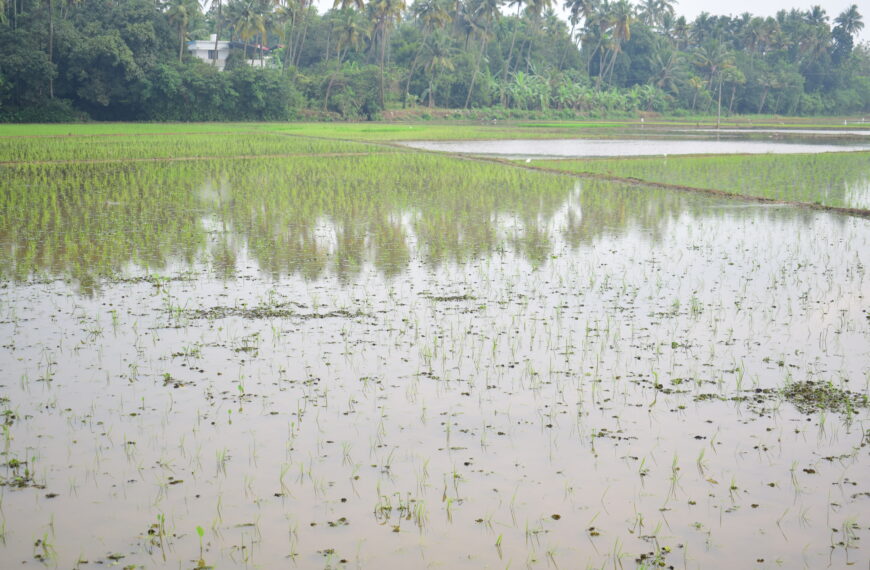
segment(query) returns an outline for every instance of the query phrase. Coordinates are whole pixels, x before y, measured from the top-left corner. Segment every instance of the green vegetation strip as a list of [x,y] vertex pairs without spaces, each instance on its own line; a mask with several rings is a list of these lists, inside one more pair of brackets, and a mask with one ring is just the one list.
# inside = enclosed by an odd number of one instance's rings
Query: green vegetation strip
[[[649,120],[642,126],[638,119],[615,120],[561,121],[487,120],[407,121],[344,123],[289,123],[285,122],[271,123],[112,123],[0,125],[0,139],[13,138],[112,136],[184,135],[210,134],[214,135],[267,133],[301,135],[321,138],[369,141],[448,140],[488,140],[514,138],[537,139],[590,136],[599,138],[609,132],[620,133],[637,130],[637,134],[647,136],[656,132],[655,127],[666,129],[683,128],[712,128],[716,124],[708,116],[689,120]],[[870,125],[852,124],[844,126],[841,121],[824,122],[820,119],[807,123],[792,118],[788,123],[766,122],[756,119],[754,123],[739,117],[722,123],[722,128],[775,128],[784,130],[793,129],[824,128],[834,133],[838,130],[870,130]]]
[[362,152],[385,149],[361,143],[286,136],[266,133],[250,134],[234,135],[201,134],[177,136],[154,135],[70,137],[52,138],[0,138],[0,162],[100,161],[104,160],[155,159],[241,156]]
[[0,141],[4,138],[102,136],[186,135],[199,134],[225,135],[231,133],[247,134],[260,133],[291,134],[324,138],[369,141],[442,140],[521,138],[556,138],[572,135],[576,136],[586,130],[597,133],[604,130],[617,128],[621,129],[638,126],[638,121],[571,121],[546,123],[515,121],[455,121],[442,122],[418,122],[306,123],[108,123],[20,125],[0,125]]
[[550,171],[565,172],[631,182],[649,183],[676,189],[700,191],[717,195],[728,195],[769,202],[808,205],[870,216],[870,152],[787,155],[735,155],[576,160],[533,160],[532,165]]

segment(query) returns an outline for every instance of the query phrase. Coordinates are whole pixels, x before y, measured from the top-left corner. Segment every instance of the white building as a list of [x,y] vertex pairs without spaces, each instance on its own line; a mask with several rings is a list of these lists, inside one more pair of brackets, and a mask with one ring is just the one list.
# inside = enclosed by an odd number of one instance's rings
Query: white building
[[[187,48],[189,53],[207,63],[214,64],[216,59],[216,67],[222,72],[225,68],[227,59],[230,53],[231,49],[247,50],[247,56],[254,55],[260,48],[256,45],[246,45],[240,42],[230,41],[216,41],[216,34],[212,34],[208,40],[197,40],[189,42]],[[266,67],[266,59],[254,58],[245,60],[250,65],[256,67]],[[263,52],[269,52],[268,48],[263,47]]]

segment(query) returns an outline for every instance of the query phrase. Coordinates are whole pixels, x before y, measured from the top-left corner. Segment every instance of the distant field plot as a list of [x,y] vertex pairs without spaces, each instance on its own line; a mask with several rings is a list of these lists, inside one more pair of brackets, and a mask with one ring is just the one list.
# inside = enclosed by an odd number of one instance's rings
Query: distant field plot
[[830,153],[810,155],[731,155],[696,157],[665,157],[587,160],[551,160],[533,161],[534,165],[571,172],[600,174],[622,178],[635,178],[646,181],[676,185],[719,190],[735,194],[780,200],[822,204],[827,206],[870,209],[870,152]]

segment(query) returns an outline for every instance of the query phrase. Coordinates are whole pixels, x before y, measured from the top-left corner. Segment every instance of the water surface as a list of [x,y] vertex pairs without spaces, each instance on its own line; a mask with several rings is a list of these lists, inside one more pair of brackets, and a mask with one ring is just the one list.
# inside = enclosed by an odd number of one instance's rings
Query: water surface
[[509,140],[451,141],[418,141],[402,143],[412,148],[457,153],[485,155],[516,159],[537,158],[602,157],[709,154],[757,154],[772,153],[776,154],[842,152],[870,149],[870,144],[847,142],[840,144],[782,141],[736,140],[610,139],[561,139],[557,140]]
[[117,565],[251,567],[632,567],[656,558],[678,567],[841,567],[864,559],[858,545],[868,540],[868,411],[859,405],[837,411],[801,411],[778,390],[806,379],[865,395],[870,381],[870,321],[867,317],[870,223],[854,218],[524,172],[440,157],[406,155],[314,159],[46,167],[18,170],[0,192],[0,339],[0,394],[5,437],[2,461],[2,560],[61,567]]

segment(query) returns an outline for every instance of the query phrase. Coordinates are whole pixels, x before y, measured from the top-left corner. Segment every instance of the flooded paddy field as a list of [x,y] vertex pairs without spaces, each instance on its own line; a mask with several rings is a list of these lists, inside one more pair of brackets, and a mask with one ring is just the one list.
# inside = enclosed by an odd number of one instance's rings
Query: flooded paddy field
[[[312,156],[0,165],[0,419],[4,428],[0,472],[0,555],[6,567],[424,568],[538,567],[581,568],[816,568],[866,564],[870,527],[870,312],[870,223],[860,217],[729,200],[414,152],[364,154],[326,144]],[[276,153],[293,154],[303,142],[293,141]]]
[[759,140],[746,136],[726,139],[709,136],[690,136],[660,135],[657,139],[636,132],[636,138],[524,140],[428,141],[413,141],[404,143],[407,147],[425,150],[467,154],[495,156],[514,159],[535,158],[662,156],[713,154],[784,154],[830,152],[844,152],[870,150],[870,144],[865,140],[830,141],[826,139],[810,140],[806,138],[783,140]]

